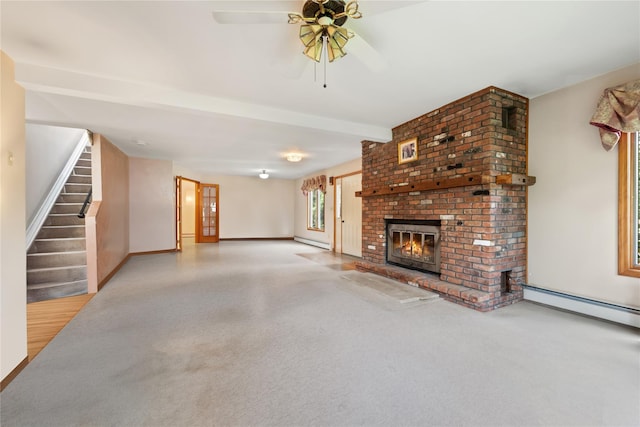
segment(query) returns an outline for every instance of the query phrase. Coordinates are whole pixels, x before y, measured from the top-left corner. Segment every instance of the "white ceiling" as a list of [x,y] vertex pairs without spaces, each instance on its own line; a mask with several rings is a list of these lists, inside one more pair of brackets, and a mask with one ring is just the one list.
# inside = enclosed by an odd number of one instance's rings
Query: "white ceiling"
[[[103,134],[128,155],[171,160],[200,174],[253,175],[266,168],[274,178],[293,179],[360,156],[362,140],[388,141],[395,126],[492,84],[531,98],[640,61],[640,1],[387,1],[363,0],[359,2],[363,18],[345,23],[377,51],[378,58],[360,57],[356,38],[345,46],[353,52],[327,66],[327,88],[322,88],[323,66],[317,66],[315,82],[313,62],[301,54],[303,47],[298,38],[299,25],[288,25],[283,12],[281,24],[222,24],[213,19],[212,11],[235,10],[301,11],[303,1],[0,1],[1,34],[0,46],[16,63],[16,78],[27,90],[27,120],[33,122],[85,128]],[[299,150],[306,157],[297,165],[284,161],[284,153]]]

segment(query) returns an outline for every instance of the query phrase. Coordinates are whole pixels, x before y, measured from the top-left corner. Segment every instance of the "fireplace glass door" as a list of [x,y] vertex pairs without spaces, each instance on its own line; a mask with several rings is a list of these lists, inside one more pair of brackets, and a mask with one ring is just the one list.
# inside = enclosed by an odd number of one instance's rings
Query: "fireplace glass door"
[[396,264],[428,271],[439,272],[440,268],[439,245],[439,227],[408,224],[390,224],[388,228],[388,243],[387,261]]
[[434,261],[436,234],[403,232],[393,232],[393,253],[399,256],[422,260],[426,262],[433,263]]

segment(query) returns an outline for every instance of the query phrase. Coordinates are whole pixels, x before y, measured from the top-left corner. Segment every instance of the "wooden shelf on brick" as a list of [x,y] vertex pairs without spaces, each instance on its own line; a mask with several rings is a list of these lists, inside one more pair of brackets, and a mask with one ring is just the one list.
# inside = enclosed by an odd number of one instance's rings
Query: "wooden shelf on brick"
[[509,174],[507,175],[492,176],[486,175],[475,175],[453,178],[424,181],[416,183],[407,183],[356,192],[356,197],[370,197],[394,194],[444,189],[495,183],[503,185],[510,185],[529,186],[534,185],[536,181],[536,177],[517,174]]

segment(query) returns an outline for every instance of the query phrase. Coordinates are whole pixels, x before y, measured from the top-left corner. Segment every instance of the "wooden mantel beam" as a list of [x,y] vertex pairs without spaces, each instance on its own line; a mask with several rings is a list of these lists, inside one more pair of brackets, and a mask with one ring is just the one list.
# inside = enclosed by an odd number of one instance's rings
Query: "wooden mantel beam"
[[496,178],[496,183],[506,185],[516,185],[531,186],[536,183],[536,177],[519,174],[509,174],[505,175],[498,175]]
[[536,177],[516,174],[492,176],[486,175],[476,175],[419,182],[414,184],[407,183],[355,192],[356,197],[370,197],[402,193],[417,192],[451,188],[489,184],[529,186],[534,185],[536,181]]

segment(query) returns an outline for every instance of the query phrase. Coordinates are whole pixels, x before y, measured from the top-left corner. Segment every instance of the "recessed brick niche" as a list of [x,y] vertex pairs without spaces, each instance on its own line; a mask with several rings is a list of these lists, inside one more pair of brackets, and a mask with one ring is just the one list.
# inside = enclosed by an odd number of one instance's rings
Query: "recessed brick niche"
[[[363,256],[357,266],[360,271],[370,271],[439,292],[445,298],[481,311],[487,311],[522,300],[526,261],[526,187],[535,183],[535,178],[527,176],[527,126],[528,98],[494,87],[489,87],[393,128],[393,140],[388,143],[362,141],[362,176]],[[440,221],[440,274],[425,273],[388,264],[386,250],[386,223],[391,220]],[[399,163],[398,144],[417,137],[417,160]]]

